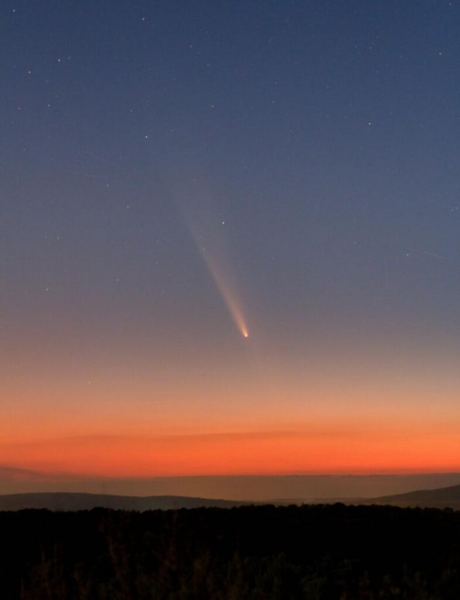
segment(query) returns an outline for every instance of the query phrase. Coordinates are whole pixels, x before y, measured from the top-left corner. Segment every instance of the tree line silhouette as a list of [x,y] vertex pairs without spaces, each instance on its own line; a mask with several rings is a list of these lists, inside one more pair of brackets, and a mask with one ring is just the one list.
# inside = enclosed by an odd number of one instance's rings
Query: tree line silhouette
[[460,596],[460,512],[432,509],[404,509],[387,506],[349,506],[335,504],[279,507],[268,506],[247,506],[230,509],[207,508],[188,510],[133,512],[104,509],[69,513],[34,510],[0,513],[0,599],[5,600],[372,600],[383,599],[432,600],[458,600]]

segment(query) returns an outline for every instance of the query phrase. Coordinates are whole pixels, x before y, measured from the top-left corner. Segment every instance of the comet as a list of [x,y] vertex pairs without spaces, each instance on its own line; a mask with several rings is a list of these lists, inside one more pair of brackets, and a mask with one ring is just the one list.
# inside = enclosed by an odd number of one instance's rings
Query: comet
[[234,323],[245,340],[249,337],[249,333],[238,296],[235,289],[235,284],[230,283],[230,277],[224,275],[222,266],[214,259],[210,255],[201,245],[200,252],[209,271]]
[[244,339],[249,339],[249,332],[242,308],[237,282],[226,237],[225,227],[225,220],[217,218],[213,199],[213,195],[210,191],[205,178],[199,176],[201,170],[197,167],[188,177],[187,186],[184,187],[185,178],[179,178],[175,177],[171,184],[173,195],[184,217],[191,236],[209,272],[235,326]]

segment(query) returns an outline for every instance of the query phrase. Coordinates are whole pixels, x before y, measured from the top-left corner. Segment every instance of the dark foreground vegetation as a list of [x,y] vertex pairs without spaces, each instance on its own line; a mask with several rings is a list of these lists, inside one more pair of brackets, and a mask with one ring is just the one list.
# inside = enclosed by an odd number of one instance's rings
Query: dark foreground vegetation
[[460,512],[432,509],[405,509],[381,506],[336,506],[277,507],[269,506],[146,512],[142,513],[95,509],[89,512],[57,513],[41,510],[0,513],[0,599],[5,600],[195,600],[199,599],[224,600],[359,600],[363,599],[460,600]]

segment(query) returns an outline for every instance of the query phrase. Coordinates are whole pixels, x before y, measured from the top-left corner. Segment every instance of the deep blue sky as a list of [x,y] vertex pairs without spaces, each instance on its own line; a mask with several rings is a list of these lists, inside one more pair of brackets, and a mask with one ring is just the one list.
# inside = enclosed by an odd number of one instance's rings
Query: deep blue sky
[[[459,40],[460,5],[459,1],[333,0],[158,1],[58,0],[44,2],[4,1],[1,8],[0,283],[1,368],[12,409],[8,416],[19,437],[31,406],[45,406],[51,424],[62,404],[77,407],[83,382],[100,382],[90,401],[92,408],[112,390],[114,373],[122,381],[117,407],[137,400],[140,388],[156,407],[157,382],[168,374],[181,380],[184,389],[171,391],[175,411],[184,403],[193,414],[193,402],[187,395],[189,376],[194,393],[219,403],[218,392],[207,381],[240,379],[232,394],[218,405],[228,405],[250,381],[251,394],[267,385],[273,415],[288,413],[292,421],[308,417],[304,394],[313,408],[331,395],[316,382],[331,379],[353,405],[355,396],[369,398],[365,415],[375,407],[369,381],[374,381],[383,405],[407,401],[401,421],[421,412],[418,398],[428,376],[431,391],[447,421],[459,418],[452,405],[460,383],[456,370],[460,353]],[[244,348],[215,277],[227,284],[246,322],[252,346]],[[288,380],[294,405],[287,409],[281,401]],[[252,406],[255,423],[261,405]],[[279,390],[279,404],[271,397]],[[389,391],[383,398],[382,381]]]

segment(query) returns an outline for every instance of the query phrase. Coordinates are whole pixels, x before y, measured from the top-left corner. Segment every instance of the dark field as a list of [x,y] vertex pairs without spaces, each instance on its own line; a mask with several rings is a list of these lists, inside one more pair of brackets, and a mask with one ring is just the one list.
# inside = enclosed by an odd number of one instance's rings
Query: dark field
[[148,600],[210,599],[215,600],[255,600],[272,599],[341,600],[382,599],[435,600],[460,599],[460,512],[432,509],[405,509],[383,506],[347,506],[338,504],[296,507],[251,506],[229,509],[212,508],[138,513],[103,509],[71,513],[32,510],[0,513],[0,600]]

